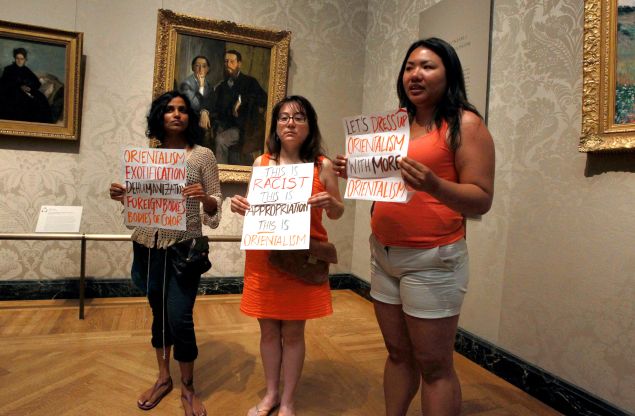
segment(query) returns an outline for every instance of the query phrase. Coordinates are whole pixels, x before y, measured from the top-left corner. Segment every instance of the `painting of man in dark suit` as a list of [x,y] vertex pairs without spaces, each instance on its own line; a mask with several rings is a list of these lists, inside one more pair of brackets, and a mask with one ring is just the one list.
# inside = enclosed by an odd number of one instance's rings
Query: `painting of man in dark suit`
[[41,83],[38,77],[26,66],[28,54],[26,49],[22,47],[13,49],[13,54],[14,62],[4,68],[0,81],[0,119],[33,122],[52,123],[53,119],[50,106],[46,96],[40,91]]
[[267,94],[255,78],[241,72],[242,58],[241,53],[233,49],[225,51],[224,62],[225,77],[215,88],[215,104],[212,111],[212,121],[215,132],[215,154],[219,164],[249,164],[253,162],[252,152],[262,149],[264,134],[264,115],[267,104]]
[[264,47],[186,34],[178,34],[176,41],[173,87],[188,96],[194,109],[200,113],[201,117],[200,125],[205,132],[202,145],[211,149],[215,153],[218,164],[251,167],[255,158],[264,152],[266,118],[270,77],[271,50]]

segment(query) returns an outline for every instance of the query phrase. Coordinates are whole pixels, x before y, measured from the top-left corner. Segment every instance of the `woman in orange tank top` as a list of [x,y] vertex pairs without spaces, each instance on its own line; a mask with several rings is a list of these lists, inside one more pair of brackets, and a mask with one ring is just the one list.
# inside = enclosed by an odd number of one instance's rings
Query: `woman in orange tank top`
[[[279,408],[278,416],[295,416],[294,393],[301,374],[305,355],[304,328],[307,319],[322,317],[332,313],[331,295],[328,281],[321,285],[312,285],[304,282],[271,266],[268,260],[269,250],[248,250],[246,253],[243,294],[240,307],[242,312],[258,319],[261,331],[260,349],[266,380],[266,394],[260,402],[249,410],[248,416],[268,416]],[[302,96],[290,96],[277,103],[272,112],[272,118],[267,147],[268,152],[256,159],[253,166],[284,165],[311,162],[315,164],[312,195],[307,201],[311,206],[311,237],[325,242],[328,238],[322,223],[323,210],[331,220],[342,217],[344,207],[331,161],[323,155],[316,113],[309,101]],[[231,201],[231,210],[244,216],[249,208],[249,203],[245,197],[236,194]],[[284,383],[281,396],[279,390],[281,368],[284,368]]]
[[[410,116],[411,125],[408,155],[399,161],[402,177],[414,195],[407,203],[375,202],[371,217],[371,293],[377,318],[388,352],[384,375],[386,416],[404,416],[421,383],[422,415],[459,416],[461,406],[461,389],[453,364],[453,348],[463,296],[467,288],[468,272],[463,215],[481,215],[489,210],[492,202],[494,182],[494,147],[492,138],[476,109],[468,102],[461,64],[454,48],[442,39],[430,38],[413,43],[405,55],[397,81],[397,91],[401,107],[406,107]],[[346,158],[339,155],[335,162],[337,174],[343,178],[346,174]]]

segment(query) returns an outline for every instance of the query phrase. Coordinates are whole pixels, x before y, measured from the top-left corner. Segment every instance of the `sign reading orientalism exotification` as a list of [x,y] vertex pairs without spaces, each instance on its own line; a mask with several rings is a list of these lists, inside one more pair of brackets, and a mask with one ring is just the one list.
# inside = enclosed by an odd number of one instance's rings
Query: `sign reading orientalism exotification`
[[187,178],[185,149],[126,148],[123,151],[123,174],[126,191],[124,199],[124,219],[126,225],[152,227],[177,230],[186,230],[186,201],[182,194]]
[[378,114],[349,117],[343,120],[346,133],[346,155],[348,159],[347,170],[348,179],[344,198],[380,201],[407,202],[408,194],[397,163],[398,159],[407,154],[409,139],[409,122],[407,110],[403,108],[392,112]]
[[311,195],[312,190],[314,167],[312,163],[276,166],[262,166],[253,168],[248,193],[250,208],[246,213],[244,220],[241,249],[263,250],[275,250],[308,249],[310,236],[310,218],[311,208],[307,201]]

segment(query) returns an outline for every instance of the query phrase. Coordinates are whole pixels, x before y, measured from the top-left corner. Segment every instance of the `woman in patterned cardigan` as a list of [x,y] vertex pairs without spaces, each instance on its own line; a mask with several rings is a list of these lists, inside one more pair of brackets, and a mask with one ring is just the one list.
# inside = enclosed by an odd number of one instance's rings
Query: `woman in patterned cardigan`
[[[186,416],[202,416],[207,414],[204,404],[195,394],[193,383],[193,365],[198,353],[195,337],[192,312],[201,274],[176,277],[172,270],[173,255],[169,247],[180,241],[191,239],[202,235],[201,221],[212,228],[216,228],[220,220],[221,196],[216,158],[209,149],[197,145],[201,133],[198,126],[198,117],[192,109],[187,97],[176,91],[171,91],[159,97],[153,102],[147,120],[148,124],[147,137],[160,141],[160,147],[170,149],[185,149],[187,160],[187,182],[182,193],[186,200],[186,231],[146,227],[136,227],[132,235],[134,254],[132,270],[133,281],[146,292],[153,312],[152,335],[152,345],[155,349],[159,372],[158,378],[154,385],[139,397],[137,405],[142,410],[152,410],[173,387],[169,366],[171,348],[174,344],[174,358],[179,364],[182,378],[181,397]],[[110,198],[123,203],[126,190],[120,183],[112,183],[110,189]],[[200,208],[201,203],[203,207],[202,214]]]

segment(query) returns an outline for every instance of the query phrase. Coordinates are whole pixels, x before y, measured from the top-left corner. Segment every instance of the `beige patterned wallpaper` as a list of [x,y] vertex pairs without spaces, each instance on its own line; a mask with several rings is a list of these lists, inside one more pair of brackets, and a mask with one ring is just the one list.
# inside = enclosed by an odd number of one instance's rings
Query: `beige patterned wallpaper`
[[509,202],[509,228],[498,344],[631,412],[635,412],[635,356],[632,352],[635,342],[635,218],[635,178],[632,173],[616,171],[590,177],[584,176],[587,156],[576,152],[581,122],[581,80],[583,6],[580,0],[539,2],[497,1],[495,46],[501,74],[493,87],[499,91],[497,104],[506,119],[496,126],[500,132],[511,131],[509,163],[513,183],[507,198]]
[[[81,143],[73,144],[3,138],[0,144],[0,194],[0,231],[5,232],[34,232],[40,205],[80,205],[84,207],[81,231],[89,233],[127,233],[117,204],[109,200],[106,190],[119,173],[119,156],[122,145],[144,145],[144,117],[151,98],[155,44],[157,9],[164,8],[187,14],[292,32],[288,93],[306,95],[317,109],[328,152],[333,155],[343,147],[341,117],[361,112],[364,48],[367,8],[366,0],[352,0],[274,2],[253,0],[245,1],[101,0],[59,1],[50,13],[42,14],[40,10],[51,10],[50,2],[43,0],[26,0],[19,3],[1,0],[0,5],[5,20],[84,32],[84,53],[87,58]],[[0,280],[17,279],[62,278],[79,275],[79,243],[64,242],[0,241]],[[90,242],[88,246],[87,275],[98,277],[128,277],[131,257],[129,243]],[[244,258],[236,243],[217,243],[212,246],[212,276],[242,276]],[[325,219],[327,228],[340,251],[341,260],[334,272],[349,272],[354,211],[350,203],[345,216],[336,222]],[[224,216],[218,230],[206,230],[208,234],[240,235],[243,221],[228,210],[228,198],[224,204]],[[224,196],[245,192],[244,186],[232,185],[223,187]]]
[[[632,173],[613,171],[587,176],[587,156],[576,152],[580,125],[582,26],[582,0],[495,0],[489,123],[497,148],[496,194],[492,211],[478,221],[469,221],[468,229],[472,276],[461,320],[461,327],[628,411],[635,413],[635,357],[631,352],[635,343],[635,215],[635,183]],[[268,1],[146,0],[142,2],[83,0],[60,0],[52,10],[46,0],[1,1],[2,19],[84,32],[87,68],[82,139],[79,146],[53,146],[47,143],[18,141],[0,143],[0,229],[4,232],[32,232],[40,204],[85,205],[82,232],[124,233],[118,207],[109,201],[104,190],[117,173],[117,154],[122,145],[143,143],[143,118],[151,95],[156,9],[162,7],[189,14],[293,31],[289,91],[306,95],[316,104],[331,155],[342,147],[341,116],[392,108],[396,105],[395,78],[406,47],[417,37],[419,13],[439,0],[334,0]],[[0,244],[0,279],[60,278],[77,275],[79,251],[74,243],[13,242]],[[368,279],[368,203],[348,203],[345,218],[327,224],[343,260],[336,270]],[[125,277],[128,273],[130,254],[127,244],[89,244],[89,275]],[[242,275],[242,255],[234,244],[214,244],[212,276]],[[218,234],[240,234],[241,222],[227,211]],[[222,188],[226,196],[243,191],[239,185]]]
[[[492,47],[489,124],[497,149],[496,194],[492,210],[481,220],[468,222],[468,241],[470,252],[471,280],[460,323],[461,327],[631,413],[635,412],[635,300],[635,217],[635,182],[633,174],[611,169],[611,156],[602,157],[602,164],[609,172],[587,176],[587,155],[577,153],[581,116],[583,2],[579,0],[495,0]],[[367,45],[363,111],[371,111],[396,105],[395,81],[405,48],[417,38],[419,13],[439,1],[369,0]],[[368,204],[358,202],[356,210],[352,272],[368,279]],[[631,169],[635,166],[635,155],[630,156]]]

